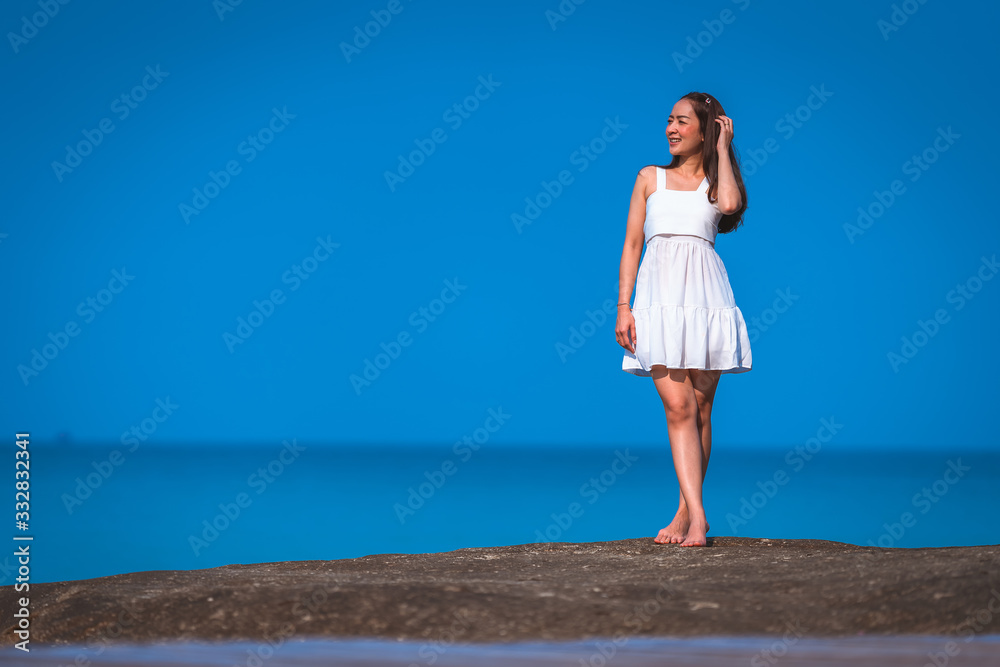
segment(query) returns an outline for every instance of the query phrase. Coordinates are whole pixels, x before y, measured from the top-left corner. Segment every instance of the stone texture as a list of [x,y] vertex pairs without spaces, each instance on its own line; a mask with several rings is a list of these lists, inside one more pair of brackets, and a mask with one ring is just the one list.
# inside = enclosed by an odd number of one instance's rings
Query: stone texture
[[[321,637],[384,637],[461,642],[572,639],[625,636],[756,635],[830,637],[864,634],[959,634],[962,624],[987,608],[1000,608],[1000,545],[913,549],[864,547],[827,541],[713,537],[705,549],[656,544],[646,538],[597,543],[545,543],[460,550],[433,554],[383,554],[343,560],[237,564],[201,570],[138,572],[90,579],[30,585],[32,644]],[[0,588],[3,644],[14,644],[12,616],[19,593],[9,586]],[[1000,614],[992,612],[990,622],[965,632],[1000,633]]]

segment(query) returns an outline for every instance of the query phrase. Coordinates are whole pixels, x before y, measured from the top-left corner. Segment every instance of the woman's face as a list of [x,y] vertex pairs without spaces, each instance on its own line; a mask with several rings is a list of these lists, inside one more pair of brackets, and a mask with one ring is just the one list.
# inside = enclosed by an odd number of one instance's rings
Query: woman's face
[[699,122],[692,105],[688,100],[682,99],[675,104],[669,117],[665,133],[668,139],[671,155],[688,155],[701,153],[704,139]]

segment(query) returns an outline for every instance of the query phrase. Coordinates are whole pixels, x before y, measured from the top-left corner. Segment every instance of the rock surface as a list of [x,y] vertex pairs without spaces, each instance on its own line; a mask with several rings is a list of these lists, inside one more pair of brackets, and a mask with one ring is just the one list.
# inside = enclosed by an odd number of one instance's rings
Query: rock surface
[[[659,545],[646,538],[597,543],[544,543],[468,549],[432,554],[382,554],[342,560],[237,564],[198,570],[139,572],[89,579],[31,585],[31,644],[121,643],[169,640],[274,639],[296,637],[382,637],[454,642],[579,639],[620,636],[756,635],[830,637],[869,634],[975,634],[1000,632],[1000,614],[985,610],[1000,608],[1000,545],[915,549],[864,547],[828,541],[713,537],[706,549]],[[16,643],[12,619],[20,593],[7,586],[0,588],[3,644]]]

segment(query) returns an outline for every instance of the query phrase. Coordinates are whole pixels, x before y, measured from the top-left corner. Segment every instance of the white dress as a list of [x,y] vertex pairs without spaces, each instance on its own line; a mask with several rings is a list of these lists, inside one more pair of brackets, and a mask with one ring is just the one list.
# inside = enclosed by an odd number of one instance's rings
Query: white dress
[[636,334],[635,354],[626,351],[622,364],[623,371],[639,376],[650,376],[653,364],[670,368],[720,370],[724,373],[739,373],[751,370],[752,358],[748,331],[742,314],[736,303],[724,263],[713,246],[722,214],[717,205],[708,201],[706,194],[709,184],[707,176],[696,191],[666,190],[666,169],[657,166],[657,189],[647,199],[644,229],[645,251],[638,270],[632,309]]

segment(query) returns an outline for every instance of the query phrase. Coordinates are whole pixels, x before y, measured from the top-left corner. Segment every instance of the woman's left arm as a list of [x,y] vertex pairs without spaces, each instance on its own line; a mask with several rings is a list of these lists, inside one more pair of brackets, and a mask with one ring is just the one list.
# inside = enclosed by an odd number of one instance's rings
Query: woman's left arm
[[727,116],[723,115],[715,119],[720,125],[720,131],[717,145],[718,161],[718,177],[717,204],[721,212],[725,215],[733,214],[741,207],[742,203],[740,192],[737,186],[729,154],[729,149],[733,134],[733,128],[732,119]]

